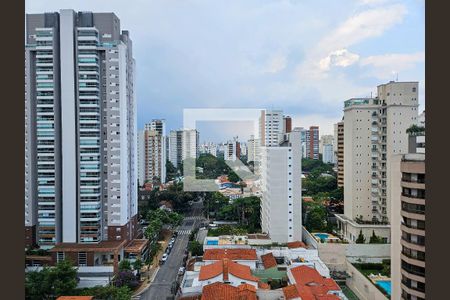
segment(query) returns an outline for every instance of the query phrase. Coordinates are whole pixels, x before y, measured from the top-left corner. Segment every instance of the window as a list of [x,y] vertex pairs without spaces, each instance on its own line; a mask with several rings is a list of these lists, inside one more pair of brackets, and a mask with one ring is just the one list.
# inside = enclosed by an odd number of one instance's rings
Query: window
[[416,92],[416,87],[413,87],[412,90],[412,92]]
[[57,262],[60,262],[64,260],[65,258],[65,253],[63,252],[57,252]]
[[87,266],[87,257],[86,252],[79,252],[78,255],[78,266]]

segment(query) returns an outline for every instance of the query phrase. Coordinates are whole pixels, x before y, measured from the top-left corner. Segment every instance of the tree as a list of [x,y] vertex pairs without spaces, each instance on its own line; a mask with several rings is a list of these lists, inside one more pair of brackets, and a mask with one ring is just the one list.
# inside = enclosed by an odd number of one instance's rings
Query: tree
[[139,285],[139,283],[136,276],[131,270],[125,270],[120,272],[114,276],[113,281],[114,286],[119,287],[127,286],[128,287],[133,290],[134,289]]
[[421,126],[418,126],[414,124],[413,125],[409,127],[406,131],[406,133],[412,135],[416,135],[423,134],[425,131],[425,127]]
[[312,207],[307,213],[307,215],[305,225],[308,231],[321,231],[325,229],[327,225],[327,213],[325,209],[322,205],[318,204],[314,205],[314,203]]
[[370,238],[369,243],[374,244],[379,244],[384,242],[382,240],[381,237],[377,236],[374,231],[374,229],[372,235]]
[[129,260],[125,259],[124,258],[121,262],[120,260],[119,267],[119,271],[131,270],[131,264]]
[[170,160],[166,160],[166,182],[174,180],[177,174],[177,170],[175,166],[174,166]]
[[231,182],[236,183],[240,181],[240,177],[233,171],[231,171],[228,176],[228,180]]
[[141,259],[139,258],[137,258],[133,263],[133,268],[135,271],[136,269],[138,273],[140,273],[140,269],[143,267],[143,263]]
[[45,267],[41,272],[30,272],[26,274],[25,288],[26,290],[26,299],[52,299],[64,295],[70,295],[75,292],[75,289],[77,285],[77,272],[70,261],[66,260],[57,263],[56,267]]
[[195,240],[196,241],[190,241],[188,246],[188,250],[191,252],[192,256],[202,256],[203,254],[203,246],[199,242]]
[[81,296],[94,296],[94,299],[129,300],[132,296],[132,290],[126,286],[118,287],[111,285],[105,286],[97,286],[95,287],[82,289],[79,294]]
[[363,234],[361,229],[360,232],[358,236],[358,237],[355,242],[358,244],[362,244],[365,243],[366,239]]

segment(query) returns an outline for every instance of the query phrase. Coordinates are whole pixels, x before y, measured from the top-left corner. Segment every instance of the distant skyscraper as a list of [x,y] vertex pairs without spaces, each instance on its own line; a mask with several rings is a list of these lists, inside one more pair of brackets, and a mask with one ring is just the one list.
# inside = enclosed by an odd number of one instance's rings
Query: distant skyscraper
[[323,146],[327,144],[329,144],[333,145],[334,143],[334,136],[332,135],[322,135],[319,140],[319,154],[324,154]]
[[310,126],[310,129],[306,131],[306,157],[310,159],[319,159],[319,127],[317,126]]
[[138,148],[139,158],[138,162],[139,168],[139,180],[141,185],[148,181],[154,181],[155,178],[159,178],[161,183],[165,183],[166,179],[166,137],[164,136],[165,130],[165,124],[164,120],[153,120],[152,122],[145,125],[145,129],[139,133]]
[[180,168],[181,165],[184,159],[189,158],[197,158],[199,154],[199,134],[197,130],[193,129],[183,129],[179,130],[172,130],[169,135],[169,159],[175,167]]
[[240,149],[240,144],[236,137],[232,140],[227,142],[225,146],[224,157],[225,160],[230,160],[234,161],[238,159],[240,159],[241,150]]
[[301,196],[301,147],[300,132],[295,129],[287,134],[287,140],[276,146],[267,147],[261,148],[262,203],[261,201],[261,221],[262,231],[269,234],[270,238],[274,242],[284,243],[294,241],[302,241],[302,219]]
[[331,144],[324,144],[323,147],[322,161],[325,163],[330,164],[334,163],[334,158],[333,145]]
[[182,135],[182,159],[184,160],[187,158],[198,158],[199,154],[199,133],[197,130],[193,129],[184,129]]
[[169,136],[169,159],[172,164],[177,168],[181,167],[182,159],[182,130],[171,130]]
[[344,162],[345,166],[344,193],[345,204],[344,215],[337,215],[338,225],[345,229],[345,237],[350,241],[355,241],[361,229],[366,236],[371,235],[373,231],[386,240],[390,240],[389,224],[390,220],[391,188],[390,177],[392,164],[391,159],[392,155],[408,153],[408,136],[406,131],[412,124],[417,124],[418,92],[418,82],[390,82],[378,86],[378,98],[358,98],[345,101],[344,116],[345,131],[344,140]]
[[278,146],[278,145],[283,133],[283,123],[284,125],[283,116],[283,110],[262,110],[261,115],[259,119],[259,133],[261,146]]
[[334,138],[335,138],[334,149],[335,156],[337,169],[337,183],[338,187],[343,187],[344,185],[344,122],[342,121],[335,124],[334,125],[334,133],[335,131]]
[[283,119],[283,133],[288,133],[292,131],[292,120],[290,116],[284,116]]
[[[76,12],[72,10],[61,10],[60,13],[26,14],[25,85],[25,211],[26,243],[30,245],[36,243],[43,248],[50,248],[59,243],[58,259],[75,248],[64,248],[64,245],[83,244],[96,244],[105,241],[119,242],[133,239],[137,230],[137,182],[136,105],[134,91],[134,75],[135,63],[128,31],[120,31],[119,19],[112,13]],[[92,252],[79,248],[79,264],[83,265]],[[85,263],[93,265],[94,256]]]

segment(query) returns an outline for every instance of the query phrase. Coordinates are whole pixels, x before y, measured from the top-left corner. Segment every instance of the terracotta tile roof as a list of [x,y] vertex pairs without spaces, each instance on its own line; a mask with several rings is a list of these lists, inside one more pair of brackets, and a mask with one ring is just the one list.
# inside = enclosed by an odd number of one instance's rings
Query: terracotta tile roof
[[227,259],[234,260],[257,260],[256,250],[254,249],[207,249],[204,254],[203,256],[203,260],[219,260],[227,258]]
[[261,259],[265,269],[266,269],[278,266],[277,265],[277,262],[275,258],[271,252],[263,255],[261,255]]
[[266,282],[259,281],[258,284],[258,288],[261,289],[270,290],[270,288],[271,288],[269,284],[265,283]]
[[223,273],[223,280],[228,280],[228,275],[231,274],[239,278],[250,281],[258,282],[260,278],[253,276],[251,272],[250,267],[236,263],[228,259],[224,259],[208,265],[202,266],[200,269],[199,278],[200,282],[208,279],[213,278]]
[[241,285],[236,287],[226,284],[219,282],[214,283],[203,287],[201,300],[257,300],[256,291],[253,286],[253,290],[246,285]]
[[287,286],[282,288],[283,293],[286,300],[288,300],[292,299],[299,298],[299,295],[297,289],[295,285],[289,285]]
[[56,299],[58,300],[93,300],[94,298],[94,296],[61,296]]
[[287,245],[288,248],[307,248],[306,244],[300,241],[295,241],[293,242],[288,242]]
[[340,291],[341,289],[334,280],[330,278],[326,278],[322,277],[318,271],[310,267],[306,266],[298,266],[290,270],[295,280],[295,284],[298,293],[302,300],[339,300],[340,298],[335,295],[329,295],[328,292],[331,291]]

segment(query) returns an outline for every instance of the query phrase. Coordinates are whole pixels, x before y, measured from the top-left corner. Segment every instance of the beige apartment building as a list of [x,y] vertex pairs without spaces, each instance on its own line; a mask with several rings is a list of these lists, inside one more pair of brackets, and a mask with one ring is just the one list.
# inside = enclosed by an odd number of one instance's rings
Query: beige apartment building
[[391,175],[392,187],[392,213],[391,232],[392,236],[391,251],[391,269],[392,291],[392,299],[409,299],[420,300],[425,299],[425,199],[425,136],[423,132],[422,133],[410,136],[410,150],[408,154],[395,156]]
[[344,102],[344,126],[345,130],[344,141],[344,196],[345,206],[343,215],[337,215],[338,225],[341,236],[351,242],[355,242],[361,231],[368,241],[373,232],[386,242],[390,243],[391,187],[391,182],[389,178],[393,155],[404,154],[408,153],[408,137],[406,130],[412,125],[417,123],[418,113],[418,82],[391,82],[378,86],[378,95],[374,98],[353,98]]

